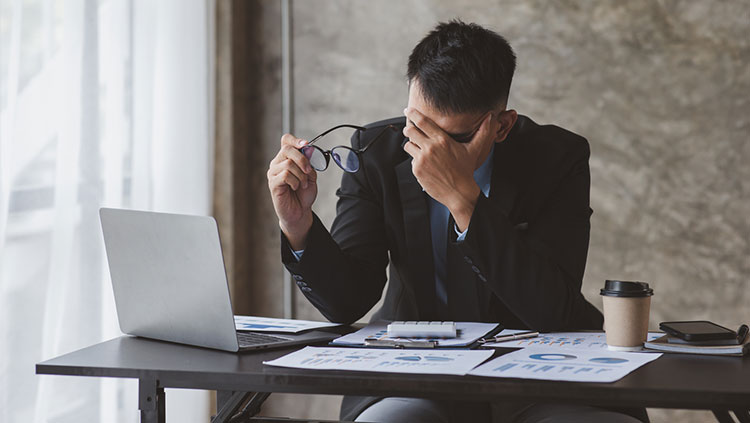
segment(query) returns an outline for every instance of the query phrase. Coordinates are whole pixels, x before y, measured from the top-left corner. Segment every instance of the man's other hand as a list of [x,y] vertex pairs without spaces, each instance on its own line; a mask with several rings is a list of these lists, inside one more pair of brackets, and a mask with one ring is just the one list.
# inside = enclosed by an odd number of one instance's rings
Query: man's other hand
[[312,214],[312,207],[317,195],[317,173],[311,166],[308,158],[298,149],[306,145],[307,141],[297,138],[290,134],[285,134],[281,139],[281,147],[278,153],[270,163],[267,175],[268,184],[275,211],[279,219],[280,228],[289,241],[291,246],[295,250],[301,250],[305,248],[306,238],[313,221]]

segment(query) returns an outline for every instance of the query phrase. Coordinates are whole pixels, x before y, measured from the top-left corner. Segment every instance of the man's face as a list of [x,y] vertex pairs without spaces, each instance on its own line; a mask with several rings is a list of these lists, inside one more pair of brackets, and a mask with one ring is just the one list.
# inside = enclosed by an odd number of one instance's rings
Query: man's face
[[[423,97],[418,81],[411,81],[409,92],[408,107],[416,109],[432,121],[452,138],[460,142],[469,142],[476,133],[487,113],[455,113],[445,114],[432,107]],[[476,169],[480,167],[487,157],[493,144],[489,141],[481,150],[475,168]],[[413,122],[407,122],[407,125],[413,126]],[[494,115],[498,111],[492,111]]]

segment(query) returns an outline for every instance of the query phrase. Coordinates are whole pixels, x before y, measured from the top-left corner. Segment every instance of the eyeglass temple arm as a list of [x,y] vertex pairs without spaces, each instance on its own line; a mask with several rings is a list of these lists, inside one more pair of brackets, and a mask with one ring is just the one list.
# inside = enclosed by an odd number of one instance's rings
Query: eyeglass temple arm
[[319,139],[331,132],[338,129],[343,128],[350,128],[362,131],[367,129],[364,127],[347,124],[342,124],[329,129],[313,138],[307,145],[311,145]]
[[372,141],[367,144],[366,146],[359,150],[359,152],[364,152],[378,140],[380,139],[382,135],[387,131],[385,130],[397,130],[397,128],[393,125],[388,125],[381,130]]

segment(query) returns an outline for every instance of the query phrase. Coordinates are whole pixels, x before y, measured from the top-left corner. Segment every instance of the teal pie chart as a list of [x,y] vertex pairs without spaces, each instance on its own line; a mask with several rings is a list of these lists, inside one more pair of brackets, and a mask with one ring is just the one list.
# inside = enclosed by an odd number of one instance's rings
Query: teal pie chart
[[549,353],[543,353],[539,354],[533,354],[529,356],[531,359],[547,361],[573,360],[577,358],[577,356],[567,354]]

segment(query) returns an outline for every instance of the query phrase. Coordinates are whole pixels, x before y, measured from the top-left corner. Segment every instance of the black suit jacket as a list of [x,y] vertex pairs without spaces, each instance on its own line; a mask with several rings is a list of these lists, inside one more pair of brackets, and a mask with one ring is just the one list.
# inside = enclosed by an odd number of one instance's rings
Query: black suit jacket
[[[589,206],[590,176],[588,162],[590,151],[586,139],[557,126],[537,124],[527,117],[519,116],[507,139],[495,147],[489,197],[479,196],[464,242],[456,242],[455,230],[449,228],[450,243],[447,250],[448,286],[448,308],[439,310],[437,306],[427,194],[421,188],[411,170],[411,157],[402,150],[404,117],[372,123],[352,136],[352,146],[357,149],[366,146],[383,126],[392,125],[398,128],[363,152],[361,170],[354,174],[344,173],[338,194],[337,215],[329,233],[316,215],[301,259],[298,263],[282,233],[282,260],[305,296],[328,320],[349,324],[359,319],[378,302],[386,282],[386,268],[390,264],[386,299],[373,320],[442,320],[500,322],[506,327],[546,331],[602,328],[603,316],[580,292],[588,248],[591,210]],[[450,421],[488,421],[493,417],[502,419],[522,408],[523,404],[484,404],[452,402]],[[346,396],[342,404],[341,419],[350,421],[379,398]],[[645,409],[619,410],[648,423]]]
[[305,252],[298,263],[292,255],[287,241],[282,234],[282,260],[309,301],[329,320],[349,324],[360,318],[378,302],[386,282],[386,267],[390,264],[389,282],[383,307],[376,313],[376,319],[395,320],[442,320],[500,322],[506,327],[545,331],[602,328],[603,316],[580,292],[586,261],[590,228],[588,144],[584,138],[554,125],[538,125],[527,117],[519,116],[507,139],[495,147],[489,199],[480,194],[464,241],[456,243],[454,230],[448,249],[448,309],[437,309],[427,194],[421,188],[411,170],[411,157],[402,149],[405,118],[401,117],[374,123],[352,135],[352,146],[357,149],[367,145],[383,126],[393,125],[398,128],[377,141],[361,157],[361,169],[355,174],[344,173],[338,194],[337,215],[329,233],[316,215],[308,236]]

